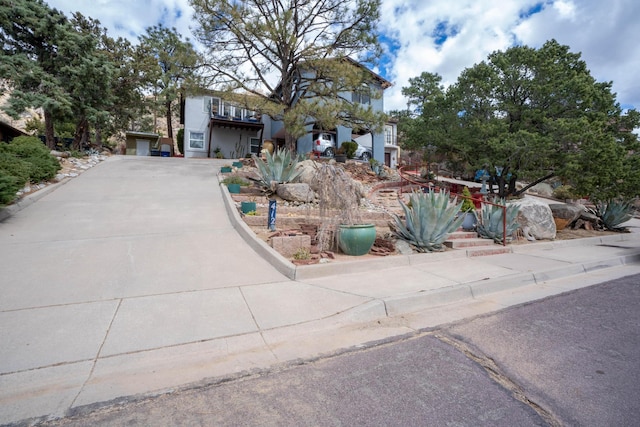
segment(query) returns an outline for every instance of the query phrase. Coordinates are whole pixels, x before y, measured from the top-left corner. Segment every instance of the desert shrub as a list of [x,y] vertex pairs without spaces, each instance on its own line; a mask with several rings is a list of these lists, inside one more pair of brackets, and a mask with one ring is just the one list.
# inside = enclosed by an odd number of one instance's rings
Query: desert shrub
[[223,179],[222,184],[228,185],[229,184],[238,184],[242,186],[249,186],[250,184],[248,181],[241,177],[236,175],[232,175]]
[[357,143],[353,141],[344,141],[346,142],[342,142],[341,147],[342,147],[347,158],[351,159],[353,158],[358,147]]
[[[481,238],[492,239],[497,243],[502,243],[504,238],[504,232],[503,217],[504,215],[502,206],[483,204],[477,230],[478,234]],[[508,204],[504,199],[494,198],[493,203],[506,206],[506,241],[511,241],[514,234],[520,226],[517,220],[517,216],[519,211],[519,206],[515,204]]]
[[444,191],[438,193],[431,191],[427,193],[413,193],[410,197],[411,206],[400,201],[404,214],[404,220],[396,214],[392,214],[393,220],[390,224],[392,231],[397,238],[408,242],[420,252],[444,251],[443,243],[452,232],[459,228],[464,220],[464,216],[458,214],[462,206],[457,200],[451,201],[448,192]]
[[254,162],[257,168],[261,186],[265,188],[267,192],[271,192],[275,193],[275,188],[278,184],[291,182],[302,173],[296,167],[301,158],[293,155],[288,149],[278,149],[273,154],[266,152],[266,162],[256,156],[253,156]]
[[562,200],[574,199],[578,198],[574,191],[572,187],[568,185],[562,185],[554,189],[552,194],[554,198]]
[[615,231],[623,231],[626,229],[620,225],[633,218],[635,209],[633,200],[610,200],[605,202],[599,202],[596,204],[595,211],[596,216],[601,219],[604,225],[608,230]]
[[[12,154],[2,150],[0,153],[0,204],[4,205],[13,201],[16,197],[16,193],[28,182],[30,177],[31,165]],[[4,149],[6,144],[2,144]]]
[[29,181],[33,182],[37,182],[49,180],[54,177],[60,168],[60,164],[58,160],[50,154],[50,150],[36,137],[21,136],[13,139],[8,145],[4,145],[2,151],[6,153],[11,154],[16,158],[28,163],[30,165],[29,172]]

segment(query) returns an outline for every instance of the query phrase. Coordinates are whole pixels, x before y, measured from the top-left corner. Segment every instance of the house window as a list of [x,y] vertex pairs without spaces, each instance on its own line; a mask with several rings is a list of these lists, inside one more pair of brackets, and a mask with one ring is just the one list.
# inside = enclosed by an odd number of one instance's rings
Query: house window
[[385,130],[385,143],[388,145],[395,145],[393,141],[393,131],[391,127],[386,127]]
[[220,106],[220,99],[218,98],[212,98],[211,101],[211,115],[217,115],[219,114]]
[[368,105],[371,101],[370,90],[368,86],[364,85],[361,89],[355,90],[352,94],[352,102],[354,103],[358,103]]
[[238,119],[242,119],[242,109],[239,107],[234,107],[233,110],[233,118]]
[[259,155],[260,153],[260,139],[258,138],[249,138],[250,148],[250,153],[253,154]]
[[200,150],[204,149],[204,133],[202,132],[194,132],[190,131],[189,136],[189,148],[194,149],[200,149]]
[[223,108],[223,116],[227,117],[231,117],[233,108],[231,105],[225,102]]
[[203,112],[210,114],[211,116],[220,114],[219,113],[220,104],[220,100],[219,98],[211,97],[204,97],[203,108]]

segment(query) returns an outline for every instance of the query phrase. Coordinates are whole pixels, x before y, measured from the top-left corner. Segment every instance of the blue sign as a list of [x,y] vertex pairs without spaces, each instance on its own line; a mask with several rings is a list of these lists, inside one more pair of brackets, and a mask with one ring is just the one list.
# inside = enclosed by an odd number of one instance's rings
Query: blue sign
[[276,227],[276,200],[270,200],[269,203],[269,228],[271,231],[275,231]]

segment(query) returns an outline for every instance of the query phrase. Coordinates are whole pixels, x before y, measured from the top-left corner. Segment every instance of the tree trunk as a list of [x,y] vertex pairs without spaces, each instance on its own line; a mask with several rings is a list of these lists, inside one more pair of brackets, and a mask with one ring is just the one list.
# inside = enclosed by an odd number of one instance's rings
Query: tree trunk
[[99,126],[97,125],[96,124],[95,135],[95,144],[100,148],[98,149],[102,149],[102,141],[101,130]]
[[47,147],[52,150],[56,148],[54,130],[53,118],[50,111],[44,110],[45,130],[45,139]]
[[297,140],[292,136],[285,132],[285,147],[293,154],[297,153]]
[[169,102],[171,101],[165,102],[166,113],[167,127],[167,136],[172,139],[173,139],[172,118],[171,102]]
[[76,128],[74,133],[74,137],[72,145],[73,149],[80,150],[82,145],[82,140],[85,135],[85,129],[87,125],[86,118],[83,118],[76,124]]

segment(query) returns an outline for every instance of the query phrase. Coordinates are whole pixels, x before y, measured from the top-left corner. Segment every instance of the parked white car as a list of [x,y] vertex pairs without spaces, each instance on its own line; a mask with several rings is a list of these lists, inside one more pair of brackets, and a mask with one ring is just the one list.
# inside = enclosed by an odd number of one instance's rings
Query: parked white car
[[313,151],[315,154],[322,155],[328,157],[333,157],[335,153],[335,135],[328,133],[321,133],[314,136],[313,147]]
[[[355,153],[354,157],[365,161],[369,161],[372,157],[372,153],[370,149],[370,148],[364,146],[358,143],[358,146]],[[357,144],[357,141],[353,141],[356,142]]]

